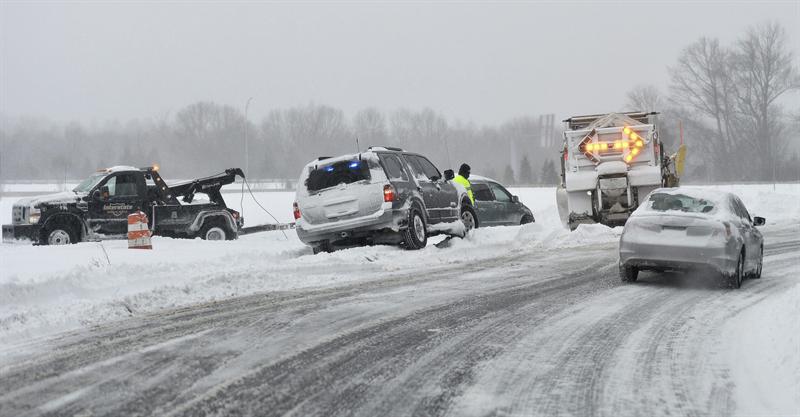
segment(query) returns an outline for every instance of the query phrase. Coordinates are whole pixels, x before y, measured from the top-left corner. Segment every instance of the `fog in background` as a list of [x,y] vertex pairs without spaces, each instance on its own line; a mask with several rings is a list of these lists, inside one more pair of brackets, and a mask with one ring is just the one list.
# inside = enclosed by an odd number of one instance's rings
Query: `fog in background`
[[[705,167],[710,144],[731,144],[725,156],[747,156],[766,141],[772,150],[765,167],[780,157],[778,177],[796,180],[791,157],[796,158],[800,112],[796,91],[788,91],[771,104],[765,118],[737,108],[746,102],[732,97],[725,117],[701,114],[675,86],[682,56],[703,37],[714,39],[725,48],[737,49],[750,28],[772,23],[782,29],[790,64],[796,68],[800,54],[800,2],[551,3],[465,4],[264,3],[0,3],[0,179],[79,178],[101,166],[160,162],[167,177],[193,178],[233,166],[248,166],[250,177],[296,177],[302,164],[315,157],[356,151],[355,137],[362,145],[391,144],[428,154],[443,170],[470,161],[474,171],[517,183],[551,183],[560,148],[559,121],[571,115],[624,110],[646,103],[663,112],[664,141],[676,144],[678,119],[685,123],[685,138],[690,147],[690,173],[708,180],[765,179],[770,176],[767,167],[756,173]],[[763,132],[764,120],[780,121],[782,127],[758,142],[740,146]],[[724,118],[728,128],[715,130],[715,121]],[[555,130],[549,130],[547,114],[554,114]],[[244,158],[246,130],[249,157]]]

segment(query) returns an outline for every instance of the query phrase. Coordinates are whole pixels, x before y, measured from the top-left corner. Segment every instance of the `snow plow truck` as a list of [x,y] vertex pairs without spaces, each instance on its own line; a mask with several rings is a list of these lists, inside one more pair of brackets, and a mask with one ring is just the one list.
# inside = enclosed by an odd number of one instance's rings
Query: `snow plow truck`
[[561,180],[557,190],[557,204],[561,221],[572,230],[585,223],[599,223],[611,226],[623,225],[647,194],[660,187],[673,187],[678,185],[679,171],[675,168],[682,168],[685,146],[673,156],[665,154],[659,135],[656,120],[657,112],[628,112],[569,117],[564,122],[564,139],[561,162]]

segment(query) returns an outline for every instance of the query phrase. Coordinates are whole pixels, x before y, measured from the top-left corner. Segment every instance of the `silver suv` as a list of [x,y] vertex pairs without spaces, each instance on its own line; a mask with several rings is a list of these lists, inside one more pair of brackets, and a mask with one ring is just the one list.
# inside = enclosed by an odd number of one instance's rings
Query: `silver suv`
[[389,147],[372,147],[363,153],[333,157],[321,157],[307,164],[300,175],[293,209],[296,222],[296,230],[301,241],[313,248],[315,253],[332,251],[335,246],[350,246],[370,244],[399,244],[408,249],[419,249],[426,246],[428,236],[442,233],[462,235],[475,224],[475,213],[464,188],[453,181],[453,170],[445,170],[444,175],[424,156]]

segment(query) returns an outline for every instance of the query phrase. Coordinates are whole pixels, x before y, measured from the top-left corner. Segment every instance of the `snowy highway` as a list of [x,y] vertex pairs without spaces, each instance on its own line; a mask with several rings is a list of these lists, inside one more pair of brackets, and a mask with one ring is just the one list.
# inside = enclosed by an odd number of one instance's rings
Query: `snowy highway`
[[[18,306],[13,315],[0,309],[3,329],[12,341],[0,344],[0,416],[52,415],[511,415],[797,415],[800,411],[800,326],[797,319],[800,308],[800,222],[788,216],[763,228],[766,243],[763,278],[745,281],[741,290],[726,289],[710,277],[643,273],[638,283],[623,285],[618,278],[616,230],[583,227],[570,234],[541,224],[480,230],[468,241],[455,241],[451,248],[407,252],[389,247],[362,248],[315,256],[308,255],[292,241],[281,243],[276,234],[234,244],[268,246],[271,239],[295,259],[279,262],[267,256],[261,265],[249,253],[230,255],[249,262],[247,267],[195,269],[155,262],[141,267],[145,275],[158,270],[164,275],[208,276],[201,285],[217,284],[232,294],[145,309],[141,293],[124,299],[128,317],[112,316],[120,302],[104,304],[70,301],[74,307],[59,311],[66,316],[81,310],[88,318],[97,310],[114,317],[52,332],[19,330],[38,320],[53,322],[47,315]],[[18,276],[3,286],[8,304],[14,298],[53,299],[37,287],[36,279]],[[236,287],[250,281],[279,282],[281,278],[309,282],[308,287],[284,283],[237,292]],[[14,246],[6,249],[3,261],[14,267],[11,256],[35,249]],[[211,242],[162,240],[153,246],[200,245]],[[59,291],[67,292],[77,283],[74,270]],[[110,271],[124,277],[129,267],[109,264]],[[160,290],[147,299],[175,298],[170,291]],[[81,279],[81,283],[92,282],[90,267]],[[111,259],[126,253],[110,247]],[[456,252],[471,260],[456,260]]]

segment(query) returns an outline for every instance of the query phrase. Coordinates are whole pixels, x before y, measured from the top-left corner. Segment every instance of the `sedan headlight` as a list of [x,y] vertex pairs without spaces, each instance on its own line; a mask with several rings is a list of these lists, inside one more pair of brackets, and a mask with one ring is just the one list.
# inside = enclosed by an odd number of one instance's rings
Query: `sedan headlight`
[[28,218],[28,222],[31,224],[35,224],[39,222],[41,215],[41,211],[35,207],[31,207],[29,213]]

